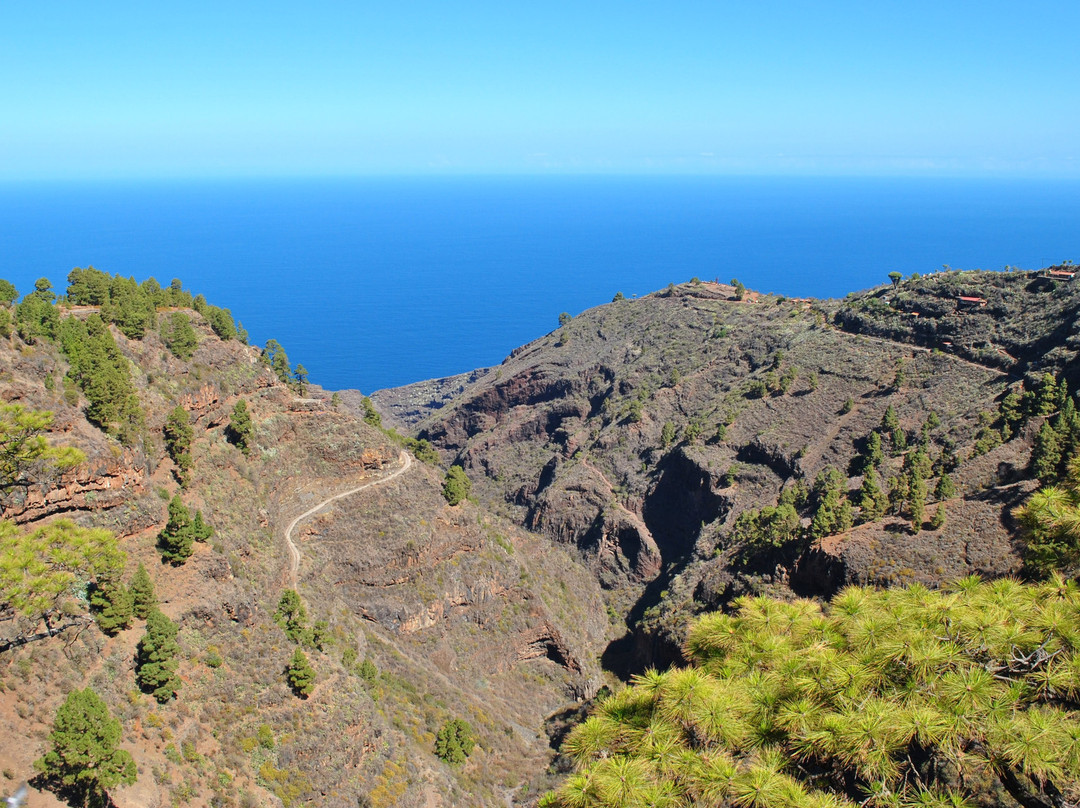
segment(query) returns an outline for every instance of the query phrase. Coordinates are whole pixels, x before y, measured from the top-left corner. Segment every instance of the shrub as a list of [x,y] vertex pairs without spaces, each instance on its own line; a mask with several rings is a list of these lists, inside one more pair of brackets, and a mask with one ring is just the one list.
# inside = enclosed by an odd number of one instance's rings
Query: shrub
[[471,482],[461,466],[455,465],[450,467],[445,477],[442,492],[444,497],[451,506],[457,505],[468,497],[471,490]]
[[443,724],[437,734],[434,749],[436,756],[452,766],[462,765],[475,747],[475,735],[472,726],[467,722],[461,719],[452,719]]

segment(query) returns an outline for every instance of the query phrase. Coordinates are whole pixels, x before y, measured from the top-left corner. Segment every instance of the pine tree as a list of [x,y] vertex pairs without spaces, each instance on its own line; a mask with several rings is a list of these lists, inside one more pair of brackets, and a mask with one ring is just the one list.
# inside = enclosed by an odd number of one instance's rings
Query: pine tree
[[153,583],[144,565],[140,562],[139,566],[132,578],[129,589],[132,599],[134,616],[140,619],[146,619],[151,611],[156,607],[157,603]]
[[456,506],[468,497],[471,489],[471,482],[461,466],[455,465],[450,467],[444,479],[443,495],[451,506]]
[[161,551],[163,560],[175,566],[183,564],[192,554],[195,535],[189,511],[183,503],[179,495],[175,495],[168,507],[168,521],[166,527],[158,535],[158,546]]
[[297,647],[286,669],[286,678],[289,685],[296,695],[306,699],[314,689],[315,679],[315,672],[309,662],[307,657],[301,649]]
[[71,271],[67,277],[68,282],[67,295],[69,302],[75,305],[100,306],[108,301],[111,278],[108,274],[91,266],[84,269],[76,267]]
[[916,475],[912,479],[909,494],[909,510],[912,529],[914,533],[920,532],[925,518],[925,510],[927,491],[926,481],[922,476]]
[[943,473],[940,478],[935,488],[935,498],[939,501],[950,499],[955,495],[955,485],[950,477],[947,473]]
[[814,510],[809,531],[810,537],[816,539],[842,532],[850,528],[853,522],[853,515],[849,504],[843,494],[844,479],[835,468],[828,466],[815,477],[812,491],[814,503]]
[[69,378],[79,386],[87,400],[86,415],[91,422],[115,435],[126,445],[131,445],[141,434],[143,414],[130,375],[129,362],[119,350],[110,330],[100,315],[92,313],[85,321],[70,316],[59,326],[58,337],[63,351],[70,364]]
[[1050,421],[1046,421],[1041,426],[1035,440],[1031,457],[1032,473],[1045,485],[1049,485],[1059,480],[1059,468],[1062,462],[1062,438]]
[[189,317],[182,312],[173,312],[163,323],[160,328],[160,335],[167,349],[176,357],[185,360],[191,359],[198,345],[198,339]]
[[192,522],[192,536],[195,541],[204,542],[213,536],[215,530],[210,525],[204,522],[203,516],[201,510],[197,510],[196,514]]
[[898,475],[891,476],[887,483],[889,508],[891,512],[897,515],[901,514],[903,509],[904,503],[908,501],[910,489],[910,480],[909,476],[906,472]]
[[1004,423],[1008,427],[1010,434],[1014,434],[1026,417],[1023,394],[1012,388],[1003,399],[999,408],[1000,415]]
[[937,530],[944,526],[946,519],[946,505],[944,501],[940,501],[932,518],[930,524],[932,530]]
[[302,642],[307,632],[306,624],[307,618],[306,610],[297,592],[291,588],[283,591],[273,618],[283,629],[288,637],[295,642]]
[[245,456],[249,455],[253,446],[253,423],[245,400],[241,398],[237,402],[232,411],[227,429],[227,434],[230,441],[239,448]]
[[1080,449],[1080,413],[1077,409],[1072,396],[1066,395],[1064,404],[1055,422],[1055,429],[1061,438],[1063,462],[1063,467],[1059,470],[1062,477],[1066,471],[1064,467]]
[[61,472],[73,468],[86,460],[84,452],[72,447],[52,447],[45,436],[53,422],[53,413],[46,410],[29,410],[17,403],[0,404],[0,503],[9,490],[27,485],[42,479],[44,471]]
[[[68,625],[81,622],[86,615],[86,601],[77,594],[86,581],[119,580],[122,575],[126,556],[119,548],[115,535],[105,530],[79,527],[67,520],[58,520],[25,533],[10,521],[0,521],[0,601],[6,614],[8,634],[0,642],[0,650],[17,641],[37,635],[43,622],[49,637]],[[29,620],[10,621],[13,616],[25,617]]]
[[891,434],[900,427],[899,419],[894,406],[889,404],[883,416],[881,424],[881,430],[887,434]]
[[874,430],[867,436],[866,447],[865,451],[862,456],[862,460],[860,464],[860,473],[865,475],[872,469],[878,468],[884,460],[884,453],[882,448],[880,432]]
[[138,644],[136,659],[136,680],[143,691],[151,694],[159,703],[165,703],[175,696],[181,685],[180,679],[177,674],[179,646],[176,640],[178,627],[159,610],[155,609],[149,613],[146,623],[146,633]]
[[469,723],[461,719],[451,719],[442,725],[437,734],[434,749],[436,755],[447,763],[454,766],[462,765],[475,747],[475,732]]
[[1063,806],[1080,785],[1080,760],[1073,753],[1078,685],[1071,673],[1077,663],[1073,615],[1080,606],[1080,587],[1060,576],[1045,584],[1030,587],[1008,579],[984,583],[972,576],[935,593],[919,585],[904,589],[847,588],[826,605],[807,600],[783,602],[763,597],[738,599],[735,614],[712,613],[693,623],[683,650],[689,667],[645,671],[627,688],[599,702],[565,740],[561,750],[577,768],[557,791],[540,799],[544,808],[602,808],[640,806],[732,805],[747,808],[855,808],[860,805],[900,808],[992,805],[1013,800],[1029,808]]
[[293,373],[286,353],[280,343],[273,339],[269,339],[266,344],[263,353],[264,360],[268,363],[277,378],[284,384],[290,384],[293,380]]
[[132,785],[137,779],[137,768],[129,752],[117,748],[121,737],[121,722],[111,716],[106,705],[93,689],[72,691],[57,711],[50,737],[51,749],[34,763],[34,767],[47,779],[63,789],[70,789],[84,804],[109,805],[108,790],[118,785]]
[[177,479],[182,485],[186,485],[189,480],[193,461],[190,453],[190,449],[193,438],[193,433],[188,412],[181,406],[177,406],[170,413],[166,420],[163,430],[166,450],[176,467]]
[[[227,341],[238,336],[238,332],[230,310],[214,306],[206,306],[203,313],[215,334],[220,340]],[[246,342],[246,333],[244,342]]]
[[1064,403],[1064,398],[1056,380],[1051,373],[1044,373],[1037,385],[1035,395],[1034,411],[1036,415],[1049,415],[1057,411]]
[[370,425],[377,428],[381,428],[382,424],[380,415],[375,408],[373,403],[369,397],[365,396],[361,402],[362,407],[364,411],[363,420]]
[[129,626],[133,615],[133,598],[129,591],[117,577],[106,577],[99,580],[89,591],[89,603],[99,628],[108,635],[114,635]]
[[888,508],[888,497],[879,485],[876,471],[870,470],[864,475],[862,484],[859,491],[859,503],[861,510],[861,521],[866,522],[876,521],[882,517]]
[[131,278],[124,278],[118,275],[111,279],[109,289],[109,300],[101,306],[101,316],[105,321],[113,323],[129,339],[141,340],[148,329],[153,325],[156,318],[156,311],[153,299]]
[[1080,456],[1069,462],[1066,476],[1060,484],[1047,486],[1033,493],[1024,504],[1014,510],[1013,514],[1019,521],[1024,542],[1023,555],[1028,572],[1044,577],[1055,571],[1063,571],[1073,574],[1080,566]]
[[51,340],[56,339],[60,326],[59,313],[54,305],[55,295],[51,291],[51,285],[47,279],[43,278],[36,282],[35,291],[25,296],[16,308],[15,316],[19,337],[29,344],[34,344],[38,339]]

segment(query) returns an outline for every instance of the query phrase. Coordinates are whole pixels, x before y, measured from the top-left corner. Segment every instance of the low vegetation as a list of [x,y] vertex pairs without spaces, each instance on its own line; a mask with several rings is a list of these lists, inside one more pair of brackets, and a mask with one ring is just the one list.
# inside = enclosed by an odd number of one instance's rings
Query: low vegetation
[[946,806],[986,804],[1000,788],[1023,806],[1064,805],[1080,788],[1080,658],[1076,658],[1080,587],[1057,576],[1046,584],[1025,585],[1009,580],[986,583],[970,577],[938,593],[915,587],[887,591],[847,589],[826,606],[811,601],[781,602],[763,597],[741,600],[735,613],[704,616],[691,629],[685,645],[691,667],[639,675],[631,687],[605,700],[563,745],[580,770],[558,791],[542,800],[544,806],[679,806],[733,804],[751,806]]

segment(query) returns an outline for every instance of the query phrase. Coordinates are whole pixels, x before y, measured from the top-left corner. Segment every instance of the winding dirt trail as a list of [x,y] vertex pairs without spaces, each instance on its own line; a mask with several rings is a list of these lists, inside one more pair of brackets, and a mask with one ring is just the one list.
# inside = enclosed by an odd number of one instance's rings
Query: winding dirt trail
[[292,534],[296,526],[303,520],[321,510],[332,502],[352,495],[372,487],[386,483],[405,473],[412,465],[412,459],[407,451],[401,450],[400,457],[402,465],[392,473],[384,477],[367,482],[361,485],[329,497],[293,519],[286,528],[285,538],[290,554],[290,566],[289,571],[293,589],[297,589],[299,567],[301,556],[299,549],[292,539]]

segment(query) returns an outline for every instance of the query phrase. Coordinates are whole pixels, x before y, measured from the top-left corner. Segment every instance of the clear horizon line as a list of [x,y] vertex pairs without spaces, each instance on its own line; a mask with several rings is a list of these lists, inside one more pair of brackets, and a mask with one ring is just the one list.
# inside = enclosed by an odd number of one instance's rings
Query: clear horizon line
[[184,173],[112,174],[65,176],[6,176],[0,173],[0,185],[63,184],[87,184],[159,182],[171,183],[237,181],[370,180],[511,179],[703,179],[852,180],[958,180],[1080,182],[1080,174],[1043,172],[985,172],[957,171],[917,172],[815,172],[739,171],[717,172],[650,171],[388,171],[384,172],[290,172]]

